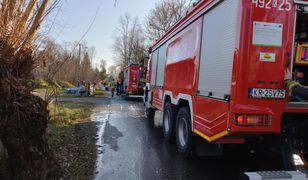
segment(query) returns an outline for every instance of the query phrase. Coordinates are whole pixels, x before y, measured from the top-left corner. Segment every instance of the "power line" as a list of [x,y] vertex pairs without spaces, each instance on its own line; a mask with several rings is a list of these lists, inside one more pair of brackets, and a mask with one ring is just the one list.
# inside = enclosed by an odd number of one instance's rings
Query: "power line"
[[102,1],[100,1],[99,5],[91,22],[87,30],[86,31],[81,37],[78,43],[79,44],[85,37],[91,29],[96,20],[97,17],[102,5]]
[[[95,22],[97,17],[102,5],[102,1],[98,1],[100,2],[98,7],[92,20],[89,26],[85,32],[81,37],[78,42],[75,46],[76,47],[73,47],[72,51],[69,57],[70,58],[68,58],[61,63],[60,62],[60,66],[58,67],[61,67],[65,62],[73,57],[73,53],[76,48],[80,46],[79,45],[81,42],[85,37],[91,29]],[[58,72],[60,68],[58,68],[57,69],[52,76],[53,76]]]

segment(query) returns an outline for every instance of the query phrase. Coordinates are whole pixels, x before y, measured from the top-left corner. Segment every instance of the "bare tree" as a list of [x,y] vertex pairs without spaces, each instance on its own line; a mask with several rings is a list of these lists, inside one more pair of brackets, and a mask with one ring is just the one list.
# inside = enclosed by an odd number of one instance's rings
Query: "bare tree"
[[92,63],[94,58],[96,55],[96,51],[95,47],[91,46],[87,48],[86,51],[88,53],[91,63]]
[[97,79],[97,76],[95,70],[92,66],[92,61],[95,55],[95,47],[89,47],[88,49],[86,42],[83,42],[80,47],[81,47],[80,52],[74,49],[77,42],[71,43],[67,43],[63,45],[56,44],[52,39],[46,39],[41,45],[42,50],[38,52],[38,59],[35,70],[36,78],[53,81],[67,81],[71,83],[77,83],[78,80],[85,81],[93,81]]
[[54,73],[56,67],[61,63],[62,47],[60,46],[50,39],[46,39],[41,43],[41,47],[44,49],[40,51],[36,54],[38,55],[37,60],[35,63],[36,67],[35,70],[37,71],[38,77],[42,78],[43,79],[48,79],[49,75],[50,74]]
[[92,69],[91,60],[88,52],[85,52],[84,57],[83,55],[83,59],[81,63],[81,73],[80,71],[81,80],[86,81],[92,81],[94,76],[94,70]]
[[106,60],[102,59],[100,62],[99,68],[100,67],[99,73],[99,77],[103,82],[107,77],[107,72],[106,67],[107,69],[107,64]]
[[150,10],[149,15],[148,13],[145,27],[147,35],[147,38],[152,42],[159,38],[174,24],[185,14],[188,8],[192,4],[193,0],[163,0],[156,4],[154,9]]
[[115,79],[116,79],[117,75],[117,66],[116,65],[112,65],[108,67],[108,69],[109,81],[111,81]]
[[125,14],[125,16],[121,17],[119,21],[119,26],[116,30],[117,35],[115,38],[112,48],[115,57],[118,65],[122,66],[126,66],[132,63],[139,63],[145,59],[145,48],[144,43],[145,39],[142,27],[141,26],[137,17],[136,18],[132,18],[129,14]]
[[0,138],[8,153],[9,159],[10,179],[46,179],[47,173],[53,168],[48,165],[52,162],[48,147],[46,133],[47,124],[49,117],[47,107],[47,103],[40,98],[31,94],[32,88],[31,84],[32,76],[32,72],[35,62],[35,58],[34,51],[36,47],[34,43],[38,36],[38,31],[40,24],[57,3],[57,0],[0,0],[0,94],[1,98],[0,105]]

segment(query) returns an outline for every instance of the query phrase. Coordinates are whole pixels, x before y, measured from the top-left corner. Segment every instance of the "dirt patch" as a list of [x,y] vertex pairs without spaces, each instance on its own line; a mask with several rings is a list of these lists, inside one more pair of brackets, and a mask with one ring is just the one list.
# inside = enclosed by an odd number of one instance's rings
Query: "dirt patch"
[[96,125],[92,122],[85,122],[73,126],[58,128],[53,127],[49,129],[48,135],[51,140],[50,146],[53,152],[63,171],[63,177],[70,179],[89,179],[93,178],[94,170],[95,170],[96,152],[95,140],[96,132]]
[[62,117],[63,120],[55,120],[49,125],[48,130],[49,144],[52,151],[56,159],[60,165],[63,172],[63,179],[92,179],[94,176],[95,165],[96,159],[96,136],[97,128],[95,122],[92,122],[89,117],[90,115],[90,107],[74,103],[63,103],[62,106],[62,110],[57,114],[53,114],[54,117],[61,114],[65,116],[69,116],[69,122],[67,117]]
[[[49,147],[52,153],[60,167],[62,176],[63,179],[93,179],[94,177],[97,154],[96,140],[97,140],[97,123],[90,120],[91,111],[94,107],[110,103],[110,100],[106,98],[75,98],[76,102],[72,102],[72,98],[65,102],[60,102],[56,107],[53,103],[49,108],[51,119],[48,125],[47,131]],[[8,170],[7,169],[6,154],[0,143],[0,179],[6,179]]]

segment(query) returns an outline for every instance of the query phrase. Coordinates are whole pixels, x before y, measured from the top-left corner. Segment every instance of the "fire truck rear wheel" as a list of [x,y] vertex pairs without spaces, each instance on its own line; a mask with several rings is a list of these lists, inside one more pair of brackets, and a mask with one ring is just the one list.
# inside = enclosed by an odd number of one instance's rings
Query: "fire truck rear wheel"
[[163,130],[164,138],[168,141],[170,141],[174,140],[175,136],[175,123],[176,119],[175,118],[176,114],[175,113],[175,109],[173,105],[169,102],[167,102],[164,107],[163,120]]
[[179,111],[177,116],[176,125],[176,139],[177,149],[180,155],[181,155],[186,158],[191,157],[192,155],[193,138],[191,128],[191,119],[189,109],[188,107],[182,107]]

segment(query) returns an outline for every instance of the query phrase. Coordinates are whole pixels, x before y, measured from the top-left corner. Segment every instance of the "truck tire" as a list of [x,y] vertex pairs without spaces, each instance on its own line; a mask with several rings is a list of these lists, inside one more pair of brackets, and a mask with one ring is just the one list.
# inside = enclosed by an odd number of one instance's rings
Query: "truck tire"
[[165,140],[170,141],[174,140],[175,136],[175,120],[176,122],[175,115],[176,117],[174,106],[169,102],[167,102],[164,107],[163,120],[163,132]]
[[154,122],[155,110],[154,108],[146,108],[146,114],[148,122],[150,126],[154,126]]
[[190,114],[189,109],[188,107],[182,107],[179,111],[177,116],[176,125],[176,139],[177,149],[180,155],[184,157],[184,158],[188,158],[192,156],[193,144],[193,140],[191,124],[191,118]]

